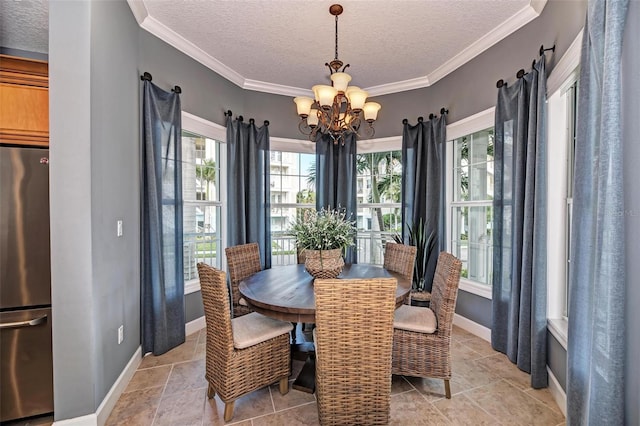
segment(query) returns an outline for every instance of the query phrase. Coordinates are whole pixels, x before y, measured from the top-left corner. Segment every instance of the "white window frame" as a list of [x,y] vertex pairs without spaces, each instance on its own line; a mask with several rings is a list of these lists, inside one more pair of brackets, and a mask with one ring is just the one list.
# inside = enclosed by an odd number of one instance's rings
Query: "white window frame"
[[555,67],[547,82],[548,108],[548,146],[554,149],[548,149],[547,158],[548,181],[547,196],[548,214],[547,229],[547,281],[548,285],[547,304],[547,325],[550,332],[563,347],[567,349],[568,329],[568,320],[565,309],[568,270],[567,259],[568,228],[566,223],[568,202],[567,197],[568,182],[569,138],[566,92],[578,80],[582,39],[582,31],[580,31],[566,52]]
[[[221,223],[220,236],[222,245],[218,250],[222,265],[226,265],[226,258],[224,250],[224,246],[226,242],[227,218],[226,206],[227,194],[227,179],[226,136],[226,127],[214,123],[184,111],[182,113],[182,130],[188,132],[203,136],[217,141],[221,143],[220,150],[219,160],[220,182],[220,200],[222,201],[221,216]],[[199,291],[201,290],[198,278],[190,280],[184,282],[184,293],[185,295]]]
[[[495,106],[453,123],[447,125],[447,131],[446,154],[447,162],[445,170],[446,188],[446,209],[447,213],[452,211],[454,187],[453,165],[454,147],[454,141],[462,137],[493,127],[495,123]],[[492,285],[484,285],[468,279],[461,277],[459,287],[462,290],[488,299],[492,299]],[[451,245],[452,237],[452,219],[447,214],[446,225],[447,251],[452,252],[453,249]]]

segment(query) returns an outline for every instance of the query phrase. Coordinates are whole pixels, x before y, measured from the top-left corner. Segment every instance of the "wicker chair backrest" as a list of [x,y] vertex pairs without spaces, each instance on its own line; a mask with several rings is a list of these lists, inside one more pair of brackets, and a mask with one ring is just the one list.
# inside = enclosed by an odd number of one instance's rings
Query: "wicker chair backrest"
[[214,351],[220,355],[232,353],[234,348],[231,321],[231,314],[228,289],[226,282],[226,273],[204,263],[198,263],[197,265],[206,322],[207,334],[207,341],[213,345]]
[[314,283],[316,306],[316,389],[320,424],[388,424],[391,386],[391,372],[393,329],[393,316],[395,305],[396,280],[391,278],[372,279],[316,279]]
[[446,252],[440,252],[438,259],[431,292],[430,310],[432,309],[437,319],[438,327],[438,334],[449,335],[451,332],[459,285],[461,266],[461,261],[451,254]]
[[413,278],[415,261],[417,249],[416,247],[407,245],[390,242],[387,242],[385,247],[384,260],[384,268],[402,274],[407,280],[411,282]]

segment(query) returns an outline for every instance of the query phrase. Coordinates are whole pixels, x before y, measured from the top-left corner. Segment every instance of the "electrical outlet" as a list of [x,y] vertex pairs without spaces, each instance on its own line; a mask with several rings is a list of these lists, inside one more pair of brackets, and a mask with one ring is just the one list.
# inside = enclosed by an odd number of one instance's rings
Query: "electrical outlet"
[[120,237],[123,235],[123,221],[121,220],[117,220],[117,236]]
[[118,329],[118,344],[120,344],[123,342],[124,338],[124,327],[122,324]]

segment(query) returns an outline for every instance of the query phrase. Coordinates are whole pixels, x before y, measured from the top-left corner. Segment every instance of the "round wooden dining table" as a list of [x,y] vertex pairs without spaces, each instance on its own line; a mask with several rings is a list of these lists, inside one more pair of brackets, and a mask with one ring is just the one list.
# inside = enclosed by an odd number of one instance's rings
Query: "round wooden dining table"
[[[303,264],[286,265],[260,271],[239,283],[239,292],[253,310],[267,316],[278,319],[295,323],[315,323],[315,299],[313,285],[314,278],[306,271]],[[380,266],[364,264],[346,264],[338,279],[350,279],[385,278],[392,277],[397,279],[396,302],[397,307],[403,303],[411,289],[411,282],[398,273],[387,270]]]

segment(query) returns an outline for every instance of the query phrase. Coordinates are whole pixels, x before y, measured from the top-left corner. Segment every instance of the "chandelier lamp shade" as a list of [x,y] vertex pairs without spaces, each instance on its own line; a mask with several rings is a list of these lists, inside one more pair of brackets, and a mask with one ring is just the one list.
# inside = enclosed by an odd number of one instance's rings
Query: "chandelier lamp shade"
[[375,131],[373,124],[381,107],[379,103],[373,102],[366,102],[368,93],[358,87],[349,85],[352,78],[345,71],[349,64],[343,66],[343,62],[338,59],[338,17],[343,11],[343,6],[334,3],[329,10],[330,14],[335,16],[335,58],[329,63],[324,64],[329,68],[332,85],[316,85],[312,87],[314,98],[301,96],[294,99],[300,119],[299,128],[302,133],[308,136],[311,141],[315,142],[319,134],[330,135],[334,143],[344,142],[344,137],[349,134],[354,133],[358,136],[373,137]]

